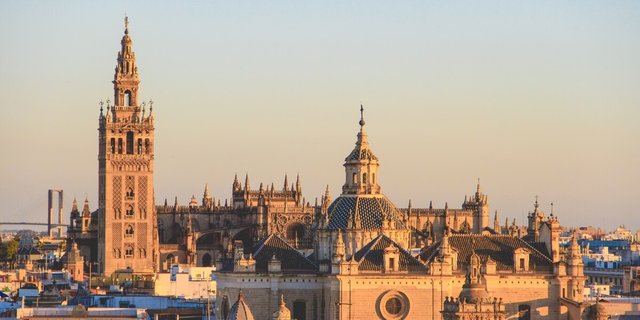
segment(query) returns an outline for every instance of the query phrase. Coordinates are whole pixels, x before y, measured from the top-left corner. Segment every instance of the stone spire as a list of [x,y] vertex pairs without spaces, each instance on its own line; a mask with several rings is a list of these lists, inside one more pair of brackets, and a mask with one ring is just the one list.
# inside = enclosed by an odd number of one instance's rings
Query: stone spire
[[88,198],[85,197],[85,199],[83,207],[82,216],[88,217],[89,215],[90,217],[91,212],[90,210]]
[[235,192],[240,191],[241,187],[239,182],[238,179],[237,172],[234,177],[234,180],[232,186],[232,190]]
[[244,189],[246,192],[250,191],[250,187],[248,173],[247,173],[245,177],[245,184]]
[[138,106],[138,87],[140,82],[138,77],[138,73],[135,54],[132,48],[132,40],[129,35],[128,24],[128,17],[125,17],[125,30],[121,42],[121,49],[118,55],[113,84],[114,84],[114,107],[116,111],[120,109],[119,107],[134,107]]
[[213,199],[210,193],[208,188],[208,184],[205,184],[204,193],[203,191],[202,206],[208,208],[214,207],[213,206]]
[[494,230],[496,233],[501,234],[501,226],[499,224],[498,212],[499,211],[495,210],[494,221]]
[[208,184],[209,183],[205,184],[205,186],[203,194],[203,198],[210,198],[211,196],[208,188]]
[[329,185],[327,185],[326,188],[323,201],[325,201],[327,203],[327,207],[331,201],[332,200],[331,195],[329,188]]
[[284,181],[283,191],[287,191],[288,189],[288,178],[287,174],[285,174]]
[[336,240],[334,243],[333,250],[333,258],[334,262],[338,262],[342,260],[345,256],[345,244],[342,237],[342,233],[340,229],[338,229]]
[[75,197],[74,196],[74,200],[73,200],[71,212],[79,212],[78,207],[77,201]]
[[343,194],[380,194],[381,190],[377,180],[377,173],[379,165],[378,159],[371,150],[368,143],[368,137],[365,130],[364,109],[362,104],[360,110],[361,115],[359,123],[360,129],[357,135],[357,140],[354,148],[351,152],[345,159],[346,180],[343,186]]

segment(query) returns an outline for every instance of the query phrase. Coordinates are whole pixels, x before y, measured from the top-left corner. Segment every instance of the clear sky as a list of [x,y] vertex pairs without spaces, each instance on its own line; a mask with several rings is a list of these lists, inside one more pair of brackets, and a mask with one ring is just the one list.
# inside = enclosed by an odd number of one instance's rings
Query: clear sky
[[523,224],[537,194],[543,210],[549,213],[550,202],[563,225],[625,226],[637,230],[640,186],[640,2],[632,1],[199,1],[1,1],[0,12],[0,220],[46,221],[47,188],[64,188],[67,219],[74,195],[81,201],[87,195],[94,210],[97,206],[97,149],[98,101],[113,97],[112,82],[125,11],[130,18],[130,33],[138,60],[142,100],[153,99],[156,122],[156,160],[155,183],[157,204],[177,196],[184,205],[194,193],[199,200],[206,182],[216,198],[230,198],[232,175],[249,173],[252,187],[257,188],[261,181],[281,187],[284,174],[301,174],[303,193],[312,204],[328,184],[334,197],[338,195],[344,178],[342,162],[355,144],[360,103],[364,104],[370,143],[381,163],[380,180],[383,191],[400,207],[412,199],[414,207],[425,207],[432,199],[435,207],[460,207],[465,195],[474,192],[477,177],[489,199],[491,211],[498,209],[501,222],[508,216]]

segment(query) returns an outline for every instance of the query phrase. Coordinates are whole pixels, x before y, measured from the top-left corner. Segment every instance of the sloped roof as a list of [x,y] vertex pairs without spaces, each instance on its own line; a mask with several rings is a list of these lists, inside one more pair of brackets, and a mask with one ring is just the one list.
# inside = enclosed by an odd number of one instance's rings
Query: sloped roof
[[[515,250],[519,248],[527,249],[530,253],[530,270],[547,271],[552,272],[553,262],[549,257],[543,253],[528,243],[519,238],[506,235],[479,235],[475,234],[455,235],[449,236],[449,245],[458,252],[458,268],[462,269],[470,263],[470,257],[474,252],[480,257],[482,261],[486,261],[489,257],[496,262],[496,269],[499,271],[506,271],[513,270],[514,265],[513,256]],[[442,240],[439,241],[430,246],[423,249],[418,257],[423,261],[431,262],[438,254]]]
[[384,263],[383,258],[385,249],[392,246],[399,250],[399,271],[427,273],[428,268],[403,248],[385,235],[382,234],[375,238],[358,251],[353,258],[358,264],[359,271],[373,271],[382,272]]
[[40,255],[41,253],[37,248],[30,246],[28,247],[20,247],[17,252],[18,255]]
[[378,229],[383,227],[383,225],[389,217],[393,220],[398,228],[404,228],[403,215],[387,197],[383,195],[378,195],[374,196],[368,195],[349,196],[341,195],[332,202],[327,211],[328,216],[327,229],[334,230],[340,229],[343,230],[348,228],[349,219],[360,219],[360,225],[356,228],[367,229]]
[[281,263],[281,270],[284,272],[313,272],[317,271],[317,266],[294,248],[278,235],[273,234],[258,243],[253,249],[253,257],[256,261],[256,271],[263,272],[267,272],[268,261],[271,260],[274,255]]

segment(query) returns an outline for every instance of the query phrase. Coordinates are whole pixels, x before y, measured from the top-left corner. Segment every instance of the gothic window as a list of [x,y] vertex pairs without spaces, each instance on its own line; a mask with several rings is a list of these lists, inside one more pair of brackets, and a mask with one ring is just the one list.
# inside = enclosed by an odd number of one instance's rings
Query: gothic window
[[125,238],[133,238],[134,236],[134,229],[133,225],[128,225],[125,231]]
[[149,139],[145,139],[145,153],[148,154],[150,153],[150,141]]
[[353,173],[352,178],[352,180],[354,185],[357,184],[357,173]]
[[134,250],[133,245],[130,244],[125,247],[125,258],[133,258],[134,256]]
[[124,94],[124,105],[127,106],[131,106],[132,104],[132,96],[130,91],[128,89]]
[[122,138],[119,138],[118,141],[118,153],[121,154],[123,153],[123,143]]
[[132,205],[128,205],[126,210],[125,217],[126,218],[133,218],[134,216],[134,209]]
[[140,248],[139,251],[139,258],[145,258],[146,256],[146,250],[144,248]]
[[372,177],[371,181],[372,179],[371,183],[373,184],[377,183],[375,181],[375,173],[372,173]]
[[362,176],[362,183],[365,184],[366,184],[367,177],[366,173],[363,173]]
[[110,143],[111,150],[111,154],[115,154],[116,149],[115,142],[115,138],[111,138]]
[[141,154],[143,153],[142,148],[142,140],[140,137],[137,141],[137,154]]
[[126,137],[126,153],[129,154],[133,154],[134,152],[134,135],[132,131],[128,131]]

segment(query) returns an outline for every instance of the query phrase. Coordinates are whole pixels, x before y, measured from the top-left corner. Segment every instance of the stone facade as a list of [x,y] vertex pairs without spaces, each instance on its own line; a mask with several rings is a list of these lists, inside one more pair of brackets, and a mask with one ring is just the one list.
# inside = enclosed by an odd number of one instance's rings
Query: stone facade
[[125,33],[121,41],[121,49],[118,55],[114,78],[114,106],[107,104],[106,114],[101,112],[99,119],[99,191],[97,259],[100,267],[100,273],[107,275],[118,269],[132,269],[137,272],[152,272],[157,269],[158,242],[157,235],[157,223],[154,199],[154,182],[153,178],[154,162],[154,119],[150,102],[148,115],[144,103],[139,103],[139,80],[135,54],[132,49],[132,40],[125,26]]
[[[535,239],[518,238],[511,227],[499,228],[496,215],[493,228],[488,227],[488,201],[478,188],[475,196],[465,199],[462,211],[434,210],[397,209],[382,193],[378,183],[379,164],[368,144],[362,118],[356,146],[345,160],[346,181],[341,195],[329,204],[321,207],[314,221],[314,254],[307,256],[276,235],[271,235],[248,252],[217,261],[218,292],[216,316],[223,319],[228,315],[231,302],[241,289],[245,303],[251,307],[256,318],[267,318],[278,310],[278,298],[282,295],[292,302],[292,319],[430,319],[443,316],[450,319],[579,319],[585,307],[581,299],[585,277],[576,240],[563,255],[558,249],[559,222],[556,217],[545,218],[541,212],[536,212],[535,224],[530,228]],[[418,219],[425,219],[426,231],[422,240],[416,230]],[[422,241],[420,254],[412,255],[408,250]],[[466,224],[455,226],[456,217],[469,216]]]

